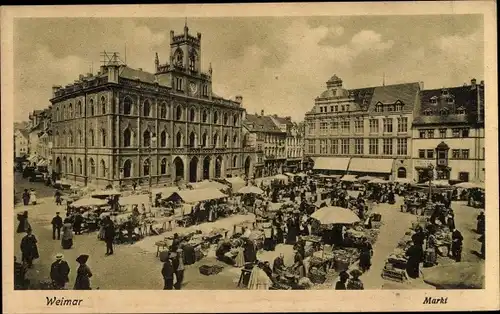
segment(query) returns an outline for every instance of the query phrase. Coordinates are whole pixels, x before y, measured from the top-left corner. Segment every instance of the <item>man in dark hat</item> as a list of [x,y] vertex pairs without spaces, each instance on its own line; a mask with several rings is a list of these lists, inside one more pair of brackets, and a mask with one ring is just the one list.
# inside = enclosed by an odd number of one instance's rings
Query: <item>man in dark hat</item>
[[452,234],[452,238],[451,253],[456,262],[460,262],[461,261],[461,257],[463,244],[463,239],[464,239],[460,231],[456,229],[454,229]]
[[[170,256],[169,257],[163,264],[162,270],[162,274],[164,281],[164,290],[173,290],[174,282],[174,269]],[[169,253],[172,254],[173,252]]]
[[346,286],[347,280],[348,280],[350,276],[349,275],[346,271],[342,271],[339,275],[339,282],[338,280],[335,286],[335,290],[347,290]]
[[26,234],[21,241],[21,245],[22,259],[27,265],[29,269],[30,267],[31,269],[33,260],[39,258],[39,255],[37,245],[37,241],[36,236],[32,234],[32,230],[28,229]]
[[111,255],[114,253],[113,250],[113,243],[115,236],[115,227],[113,222],[109,216],[108,215],[105,219],[104,226],[104,239],[106,243],[106,255]]
[[70,270],[70,268],[67,262],[63,260],[63,254],[59,253],[56,256],[56,261],[52,263],[51,268],[50,276],[55,286],[59,289],[64,289],[65,286],[68,281],[69,283],[69,277],[68,277]]
[[52,226],[52,232],[53,240],[56,240],[56,232],[57,234],[57,240],[60,240],[60,237],[61,229],[63,225],[63,221],[59,214],[61,213],[57,212],[55,218],[54,216],[51,222]]

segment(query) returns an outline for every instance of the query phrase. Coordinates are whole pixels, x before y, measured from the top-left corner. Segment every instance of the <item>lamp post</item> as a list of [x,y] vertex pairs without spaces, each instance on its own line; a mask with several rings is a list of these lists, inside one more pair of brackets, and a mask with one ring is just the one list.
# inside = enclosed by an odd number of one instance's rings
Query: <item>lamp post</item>
[[428,198],[429,200],[430,201],[432,197],[432,181],[434,174],[433,169],[434,171],[434,167],[431,163],[428,167],[429,186]]

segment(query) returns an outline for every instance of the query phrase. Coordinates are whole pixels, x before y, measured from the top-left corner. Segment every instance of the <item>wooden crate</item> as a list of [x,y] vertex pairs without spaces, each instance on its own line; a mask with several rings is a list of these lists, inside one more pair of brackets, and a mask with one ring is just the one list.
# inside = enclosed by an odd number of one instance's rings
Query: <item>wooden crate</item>
[[394,268],[392,269],[384,268],[382,272],[382,278],[387,280],[391,280],[399,282],[405,282],[408,278],[405,270],[401,269]]

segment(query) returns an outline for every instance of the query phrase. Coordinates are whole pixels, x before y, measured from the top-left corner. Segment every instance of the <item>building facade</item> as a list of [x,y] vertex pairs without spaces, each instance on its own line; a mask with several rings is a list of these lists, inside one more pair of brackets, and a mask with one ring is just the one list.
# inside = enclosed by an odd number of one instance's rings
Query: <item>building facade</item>
[[326,82],[327,89],[316,98],[314,108],[305,115],[305,157],[311,157],[314,161],[313,169],[339,175],[348,173],[359,175],[369,175],[387,178],[408,178],[412,177],[411,152],[411,127],[414,114],[418,107],[419,99],[420,83],[409,83],[348,90],[344,88],[342,80],[335,75]]
[[484,101],[484,80],[479,85],[474,78],[470,83],[463,86],[421,91],[421,107],[418,115],[413,122],[413,148],[412,155],[414,162],[414,179],[421,182],[429,180],[429,173],[428,169],[431,164],[434,169],[435,178],[448,180],[484,182],[485,174],[485,156]]
[[19,128],[14,130],[14,157],[17,158],[23,157],[28,155],[29,149],[29,132],[28,130]]
[[186,24],[183,34],[176,35],[171,30],[170,37],[169,62],[160,65],[158,53],[154,61],[156,72],[152,73],[122,65],[114,55],[95,75],[81,75],[76,82],[65,87],[54,86],[52,104],[54,144],[53,151],[54,169],[68,179],[77,182],[103,184],[114,183],[129,184],[133,181],[155,185],[173,183],[180,180],[194,182],[204,179],[218,178],[252,173],[254,163],[252,150],[242,145],[242,125],[245,110],[242,105],[242,96],[237,96],[235,100],[224,99],[212,92],[212,67],[206,73],[201,71],[201,34],[192,37]]
[[30,120],[29,137],[29,151],[30,157],[34,158],[36,164],[40,166],[50,166],[52,159],[52,147],[53,143],[51,125],[52,127],[52,116],[51,109],[50,107],[44,110],[36,110],[28,116]]
[[281,130],[286,132],[285,146],[286,156],[286,162],[284,166],[283,171],[292,173],[297,172],[302,170],[303,148],[303,135],[302,131],[297,123],[292,121],[290,117],[280,117],[275,115],[270,117],[274,120],[273,121]]

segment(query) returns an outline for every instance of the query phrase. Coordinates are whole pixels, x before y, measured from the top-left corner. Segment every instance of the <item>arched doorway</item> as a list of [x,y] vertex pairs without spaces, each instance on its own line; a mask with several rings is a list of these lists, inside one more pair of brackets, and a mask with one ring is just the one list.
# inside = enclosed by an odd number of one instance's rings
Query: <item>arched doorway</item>
[[61,159],[58,157],[57,157],[55,165],[55,169],[56,173],[61,173]]
[[245,171],[245,175],[248,179],[250,176],[250,172],[251,160],[250,156],[248,156],[245,161],[244,167]]
[[215,176],[216,178],[220,178],[222,175],[222,166],[223,160],[221,156],[218,156],[215,163]]
[[182,160],[180,157],[176,157],[174,160],[175,174],[175,180],[182,179],[184,179],[184,165]]
[[124,162],[123,171],[123,177],[126,178],[127,178],[131,177],[132,173],[132,163],[130,159],[128,159]]
[[400,167],[397,172],[397,177],[400,178],[406,178],[407,176],[407,172],[405,168],[404,167]]
[[197,173],[198,163],[198,159],[197,157],[193,157],[190,162],[190,166],[189,167],[190,171],[189,178],[190,182],[196,182],[197,180]]
[[206,180],[210,178],[210,164],[211,160],[209,156],[208,156],[204,158],[203,163],[203,179]]

